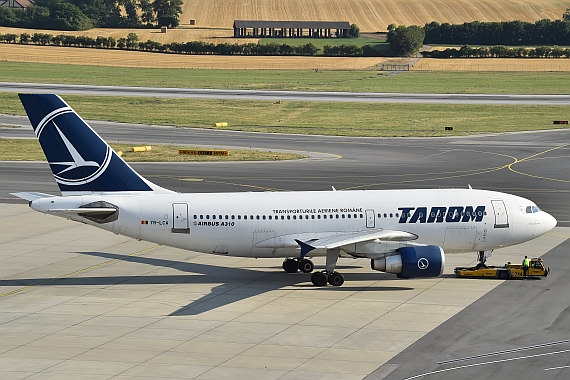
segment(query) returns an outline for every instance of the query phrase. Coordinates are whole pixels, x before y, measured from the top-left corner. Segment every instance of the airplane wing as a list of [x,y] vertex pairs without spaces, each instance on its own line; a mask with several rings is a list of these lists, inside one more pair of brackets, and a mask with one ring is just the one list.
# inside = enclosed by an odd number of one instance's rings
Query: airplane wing
[[415,234],[404,231],[396,230],[376,229],[374,230],[369,230],[346,233],[336,234],[306,241],[294,239],[301,249],[301,258],[305,257],[310,252],[315,250],[320,251],[325,251],[345,247],[359,243],[363,243],[376,240],[400,242],[414,240],[419,237]]
[[380,230],[373,230],[361,231],[339,234],[327,237],[324,237],[310,242],[309,244],[316,249],[330,249],[339,248],[346,245],[360,243],[373,240],[396,241],[406,241],[418,239],[418,236],[409,232],[394,230],[378,229]]

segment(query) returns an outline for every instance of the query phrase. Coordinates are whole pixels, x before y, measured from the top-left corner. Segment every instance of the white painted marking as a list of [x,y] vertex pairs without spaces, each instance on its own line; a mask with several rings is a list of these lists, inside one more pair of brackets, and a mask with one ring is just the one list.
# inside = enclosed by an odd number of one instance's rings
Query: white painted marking
[[422,374],[409,377],[403,380],[411,380],[430,375],[461,369],[486,365],[494,364],[511,361],[520,360],[537,357],[559,354],[563,353],[570,352],[570,349],[563,350],[547,353],[538,354],[506,359],[497,360],[486,362],[472,364],[455,367],[433,371]]
[[546,343],[528,346],[511,349],[489,353],[472,356],[454,359],[445,361],[437,362],[438,365],[443,365],[461,361],[465,361],[470,360],[499,355],[529,350],[548,347],[557,345],[570,343],[570,339],[565,340]]
[[570,365],[565,365],[567,366],[563,366],[548,368],[544,369],[545,371],[554,370],[568,368],[570,368]]

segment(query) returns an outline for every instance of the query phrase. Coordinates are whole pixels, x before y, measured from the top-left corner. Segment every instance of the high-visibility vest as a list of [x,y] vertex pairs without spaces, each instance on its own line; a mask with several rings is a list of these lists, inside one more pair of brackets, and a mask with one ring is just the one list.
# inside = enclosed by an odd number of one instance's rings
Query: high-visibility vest
[[526,258],[523,261],[523,266],[528,267],[530,267],[530,259]]

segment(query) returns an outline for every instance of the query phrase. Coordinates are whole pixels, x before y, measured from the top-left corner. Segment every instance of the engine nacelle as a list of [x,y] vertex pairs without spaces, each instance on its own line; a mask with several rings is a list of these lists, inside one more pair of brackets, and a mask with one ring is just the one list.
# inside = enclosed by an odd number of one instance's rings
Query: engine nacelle
[[378,259],[371,259],[371,268],[375,270],[396,274],[402,278],[407,278],[436,277],[440,276],[443,272],[445,264],[445,256],[442,248],[434,245],[416,246],[399,248],[396,254],[391,255]]

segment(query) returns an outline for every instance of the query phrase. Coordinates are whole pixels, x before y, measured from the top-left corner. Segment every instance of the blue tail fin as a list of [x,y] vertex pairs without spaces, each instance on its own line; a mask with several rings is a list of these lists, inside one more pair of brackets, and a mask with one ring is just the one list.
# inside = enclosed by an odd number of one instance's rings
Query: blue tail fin
[[111,192],[140,192],[165,190],[144,179],[119,157],[101,138],[77,113],[58,96],[53,94],[18,94],[25,109],[60,189],[63,194],[77,194]]

